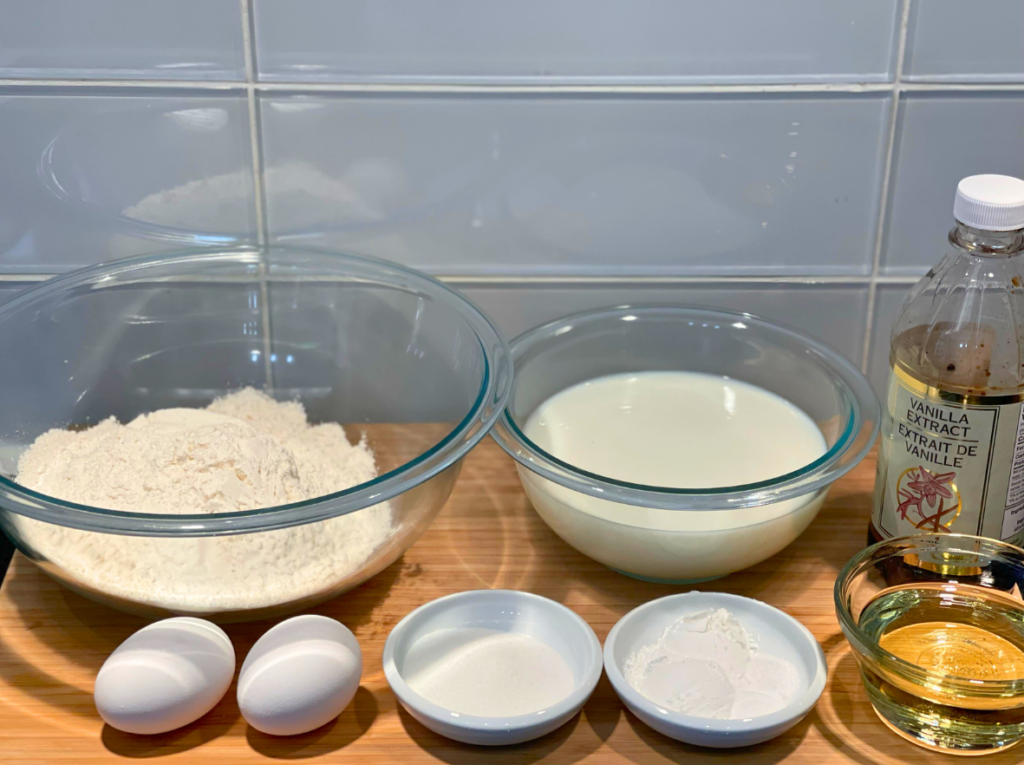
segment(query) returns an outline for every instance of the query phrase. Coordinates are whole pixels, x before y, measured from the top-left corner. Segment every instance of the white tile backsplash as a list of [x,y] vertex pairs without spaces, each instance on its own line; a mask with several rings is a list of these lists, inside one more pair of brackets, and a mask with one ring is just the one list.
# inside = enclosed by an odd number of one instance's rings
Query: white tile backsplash
[[953,226],[952,208],[958,181],[969,174],[994,173],[1024,177],[1024,92],[991,93],[972,92],[954,94],[910,93],[903,98],[892,176],[893,181],[882,269],[887,274],[922,274],[946,253],[948,232]]
[[261,104],[268,217],[271,236],[295,244],[308,243],[381,257],[442,274],[865,274],[870,270],[889,105],[886,96],[719,96],[595,97],[324,95],[283,96],[267,94]]
[[161,79],[184,80],[245,80],[241,16],[239,0],[37,0],[0,0],[0,78],[34,77],[39,78]]
[[400,0],[254,0],[260,78],[268,81],[617,82],[878,82],[890,79],[898,0],[714,0]]
[[488,286],[455,285],[461,292],[487,312],[509,339],[527,330],[567,314],[604,307],[636,303],[656,303],[678,305],[699,305],[747,312],[792,326],[825,342],[849,358],[859,359],[862,351],[863,331],[859,333],[850,329],[863,327],[866,316],[867,286],[839,285],[783,285],[760,283],[729,282],[670,285],[522,285]]
[[913,287],[911,284],[880,284],[877,289],[872,327],[871,344],[867,374],[878,396],[884,400],[889,373],[889,354],[892,328],[898,318],[903,302]]
[[1024,82],[1024,3],[1019,0],[913,0],[905,73],[905,78],[912,81],[953,82]]
[[[880,212],[883,223],[881,275],[917,275],[943,255],[956,180],[979,171],[1024,175],[1024,45],[1024,2],[1000,0],[545,0],[0,0],[0,277],[0,301],[24,287],[20,275],[56,273],[105,259],[186,247],[256,242],[261,215],[278,240],[383,256],[436,273],[488,278],[470,289],[511,333],[563,312],[625,300],[697,301],[744,308],[803,327],[860,360]],[[910,286],[885,283],[878,287],[869,369],[876,385],[884,378],[888,314]],[[886,165],[894,93],[904,93],[891,168]],[[259,211],[252,167],[263,161],[266,204]],[[906,58],[899,60],[900,20],[907,16]],[[883,177],[891,177],[886,211],[879,211]],[[246,46],[246,13],[256,36]],[[245,84],[247,58],[257,81]],[[529,279],[557,275],[555,284]]]
[[0,123],[3,127],[0,159],[0,273],[50,273],[134,254],[255,241],[255,206],[245,95],[175,94],[162,91],[129,94],[121,90],[58,92],[0,88]]

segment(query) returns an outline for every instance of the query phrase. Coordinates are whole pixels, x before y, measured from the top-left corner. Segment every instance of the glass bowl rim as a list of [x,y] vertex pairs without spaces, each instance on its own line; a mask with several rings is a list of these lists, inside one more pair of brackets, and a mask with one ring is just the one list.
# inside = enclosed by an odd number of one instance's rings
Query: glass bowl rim
[[468,412],[440,441],[411,460],[374,479],[342,491],[286,505],[229,513],[172,515],[111,510],[66,501],[36,492],[0,474],[0,506],[3,510],[48,523],[88,531],[136,536],[200,537],[267,531],[315,522],[347,514],[387,501],[425,482],[459,461],[488,433],[501,412],[511,390],[512,376],[511,353],[507,342],[489,318],[465,296],[429,275],[385,260],[310,247],[268,245],[185,250],[133,257],[97,264],[45,280],[0,306],[0,328],[4,320],[32,303],[70,289],[139,271],[144,277],[146,269],[219,263],[264,266],[266,253],[288,253],[334,259],[360,274],[378,279],[380,283],[429,296],[453,310],[476,336],[484,366],[478,393]]
[[939,685],[956,690],[968,691],[973,695],[995,696],[1024,695],[1024,678],[1009,680],[978,680],[926,670],[891,653],[876,644],[862,631],[843,601],[844,590],[854,577],[869,561],[875,552],[887,546],[905,545],[900,554],[914,551],[939,549],[936,545],[924,546],[927,540],[964,540],[967,544],[974,545],[976,549],[941,548],[960,552],[996,558],[999,552],[1014,552],[1022,557],[1021,564],[1024,568],[1024,549],[1003,541],[968,534],[943,533],[914,535],[888,539],[865,548],[852,557],[838,573],[833,590],[834,607],[842,630],[855,653],[917,684],[933,686]]
[[[680,305],[657,303],[643,303],[593,309],[564,316],[527,331],[510,341],[513,363],[537,344],[565,332],[565,326],[591,325],[638,315],[667,315],[674,319],[696,317],[703,321],[742,322],[795,339],[818,358],[841,386],[847,399],[846,425],[836,442],[824,455],[795,471],[759,482],[722,487],[691,489],[656,486],[622,481],[581,469],[552,455],[527,437],[506,405],[491,434],[501,447],[522,466],[562,486],[602,499],[649,508],[684,511],[719,511],[761,506],[811,494],[829,485],[855,467],[873,446],[880,424],[878,401],[868,381],[855,365],[829,346],[785,324],[767,320],[754,314],[694,304]],[[847,462],[839,464],[859,442],[859,446]],[[520,367],[512,387],[522,374]]]

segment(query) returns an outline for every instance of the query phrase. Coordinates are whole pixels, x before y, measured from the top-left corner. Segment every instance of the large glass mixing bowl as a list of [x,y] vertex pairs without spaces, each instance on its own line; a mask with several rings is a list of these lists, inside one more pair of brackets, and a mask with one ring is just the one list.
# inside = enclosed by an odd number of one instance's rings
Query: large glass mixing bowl
[[[618,571],[641,579],[670,583],[705,581],[749,567],[775,554],[797,538],[815,518],[832,483],[854,467],[870,449],[878,432],[879,409],[869,383],[851,362],[823,344],[796,331],[747,314],[705,308],[639,305],[616,307],[565,317],[527,332],[511,342],[516,375],[508,404],[492,435],[515,460],[525,490],[537,512],[558,535],[581,552]],[[727,377],[755,385],[794,403],[820,427],[828,451],[815,461],[791,473],[757,483],[693,489],[631,483],[586,471],[540,448],[525,432],[526,423],[540,405],[556,394],[581,382],[608,375],[650,371],[689,371]],[[703,434],[694,431],[681,436],[699,440]]]
[[[151,615],[192,614],[227,622],[273,616],[303,608],[352,588],[387,567],[417,540],[449,497],[465,454],[486,434],[506,403],[512,376],[509,349],[488,319],[462,296],[424,275],[381,261],[308,250],[248,248],[128,259],[91,268],[46,282],[0,307],[0,524],[19,550],[68,587],[114,606]],[[310,422],[340,422],[353,443],[365,437],[376,458],[378,478],[325,497],[261,510],[201,515],[170,515],[115,511],[63,501],[26,489],[15,482],[19,456],[49,428],[84,428],[112,416],[124,423],[142,413],[166,407],[203,407],[220,395],[248,386],[304,404]]]

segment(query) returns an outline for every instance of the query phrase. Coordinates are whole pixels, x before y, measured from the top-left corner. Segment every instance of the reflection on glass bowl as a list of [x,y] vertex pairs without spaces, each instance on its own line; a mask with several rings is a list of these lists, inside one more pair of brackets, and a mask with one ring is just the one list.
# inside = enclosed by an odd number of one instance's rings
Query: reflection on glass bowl
[[44,187],[63,204],[93,221],[106,220],[117,233],[167,242],[171,246],[224,246],[252,241],[255,222],[252,216],[254,191],[250,162],[238,139],[242,128],[225,107],[183,109],[157,108],[149,110],[114,106],[70,124],[50,141],[38,160],[37,174]]
[[628,144],[599,140],[565,142],[541,149],[539,159],[511,173],[504,199],[510,219],[541,247],[577,259],[584,254],[595,267],[613,270],[622,266],[623,253],[644,252],[648,259],[671,260],[670,266],[677,266],[688,257],[679,247],[693,238],[695,229],[706,233],[708,242],[699,252],[700,261],[688,264],[691,268],[706,265],[709,258],[732,254],[752,246],[762,235],[761,225],[731,201],[739,197],[735,172],[724,160],[719,167],[707,167],[712,147],[679,137],[669,141],[654,135],[638,137]]

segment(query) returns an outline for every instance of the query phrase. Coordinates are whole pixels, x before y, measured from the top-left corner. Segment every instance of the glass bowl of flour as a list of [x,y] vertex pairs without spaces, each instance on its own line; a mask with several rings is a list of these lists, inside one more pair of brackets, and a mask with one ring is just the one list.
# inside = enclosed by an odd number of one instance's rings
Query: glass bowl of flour
[[798,537],[817,516],[831,483],[853,468],[869,450],[878,432],[879,409],[869,383],[851,362],[823,344],[796,331],[745,313],[672,306],[622,306],[566,317],[525,333],[511,343],[516,375],[509,401],[492,434],[515,461],[525,490],[538,514],[558,535],[581,552],[622,573],[647,580],[673,583],[706,581],[743,569],[774,555]]
[[0,307],[0,386],[6,397],[0,413],[0,524],[19,550],[68,587],[97,600],[146,615],[191,614],[226,622],[271,617],[306,607],[352,588],[392,564],[427,528],[453,489],[464,455],[486,434],[504,406],[511,384],[510,353],[490,321],[459,294],[421,274],[381,261],[294,248],[241,248],[116,261],[53,279]]

